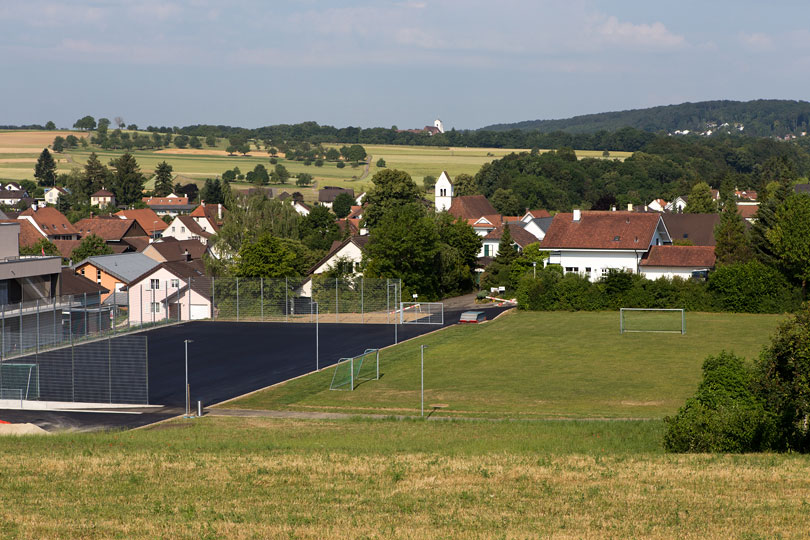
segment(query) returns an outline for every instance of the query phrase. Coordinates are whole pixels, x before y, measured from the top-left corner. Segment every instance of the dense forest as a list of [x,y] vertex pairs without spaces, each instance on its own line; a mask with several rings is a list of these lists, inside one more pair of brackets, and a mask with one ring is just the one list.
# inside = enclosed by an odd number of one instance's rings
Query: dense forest
[[744,126],[743,131],[735,130],[744,135],[763,137],[778,136],[782,137],[789,134],[799,135],[810,130],[810,102],[787,100],[758,100],[745,102],[722,100],[691,103],[577,116],[568,119],[536,120],[486,126],[480,130],[501,132],[514,130],[533,131],[541,133],[551,133],[559,131],[574,134],[584,134],[605,131],[611,132],[627,127],[649,132],[660,132],[671,133],[677,130],[686,130],[702,132],[725,123],[729,124],[733,132],[735,123]]
[[475,188],[482,194],[488,197],[499,211],[508,215],[520,214],[526,207],[565,211],[575,207],[606,210],[613,206],[624,207],[627,203],[646,204],[658,197],[670,200],[677,196],[687,195],[696,183],[705,182],[724,193],[737,188],[763,191],[774,180],[790,183],[810,173],[810,153],[799,145],[763,138],[720,137],[716,138],[680,138],[661,136],[655,138],[632,156],[623,161],[607,159],[577,159],[573,151],[566,148],[547,153],[527,152],[513,153],[483,166],[475,177]]

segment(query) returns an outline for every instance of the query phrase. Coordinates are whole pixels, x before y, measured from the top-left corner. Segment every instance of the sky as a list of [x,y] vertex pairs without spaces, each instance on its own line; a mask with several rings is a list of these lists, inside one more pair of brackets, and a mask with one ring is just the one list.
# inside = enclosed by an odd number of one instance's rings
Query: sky
[[68,128],[81,116],[120,118],[140,126],[216,124],[250,127],[310,121],[337,126],[420,128],[441,117],[446,128],[473,129],[496,123],[568,117],[583,114],[716,99],[806,99],[810,70],[810,1],[691,0],[553,0],[426,0],[384,1],[132,0],[0,0],[0,125],[54,122]]

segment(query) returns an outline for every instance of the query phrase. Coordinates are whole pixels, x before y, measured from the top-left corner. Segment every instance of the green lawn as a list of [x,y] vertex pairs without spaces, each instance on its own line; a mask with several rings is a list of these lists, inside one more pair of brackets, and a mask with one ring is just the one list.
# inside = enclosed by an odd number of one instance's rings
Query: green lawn
[[325,421],[210,418],[177,421],[134,432],[0,438],[0,538],[150,539],[389,538],[690,538],[804,538],[809,527],[810,459],[795,455],[664,455],[660,450],[661,422],[586,422],[564,421],[514,422],[469,421],[447,422],[372,420]]
[[528,418],[659,418],[674,413],[695,390],[700,378],[700,368],[706,356],[726,349],[751,359],[757,355],[781,317],[769,315],[687,313],[687,334],[620,333],[618,312],[517,312],[483,325],[455,326],[380,352],[382,379],[360,384],[354,392],[329,390],[333,369],[327,369],[227,404],[231,408],[314,410],[413,415],[419,413],[419,345],[427,344],[425,364],[425,404],[442,403],[450,406],[434,414],[449,416]]

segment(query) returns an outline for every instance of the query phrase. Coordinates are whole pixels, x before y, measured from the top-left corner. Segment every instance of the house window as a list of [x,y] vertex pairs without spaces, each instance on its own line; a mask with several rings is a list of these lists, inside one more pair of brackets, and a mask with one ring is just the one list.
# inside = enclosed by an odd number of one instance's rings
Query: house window
[[568,273],[570,272],[577,273],[579,272],[579,267],[565,267],[565,272]]
[[96,275],[97,273],[96,277],[97,283],[101,283],[101,271],[98,269],[97,268]]
[[171,287],[174,288],[179,288],[179,279],[172,279],[171,282]]
[[591,274],[592,270],[592,268],[590,267],[586,267],[585,269],[585,273],[587,274]]
[[185,226],[181,227],[181,231],[179,232],[184,233],[187,231],[185,231],[185,227],[183,227]]
[[80,273],[83,277],[85,274],[85,270],[83,267],[80,271]]
[[619,242],[618,241],[620,240],[620,236],[616,235],[618,236],[614,236],[613,241]]
[[174,234],[175,230],[175,226],[172,226],[172,231]]
[[488,245],[484,245],[484,256],[486,257],[490,256],[490,246]]
[[150,288],[154,290],[159,290],[159,280],[157,279],[150,279]]
[[151,305],[151,312],[154,313],[160,313],[160,303],[158,302],[152,302]]
[[610,271],[610,269],[608,268],[604,268],[601,270],[601,274],[603,277],[608,275]]

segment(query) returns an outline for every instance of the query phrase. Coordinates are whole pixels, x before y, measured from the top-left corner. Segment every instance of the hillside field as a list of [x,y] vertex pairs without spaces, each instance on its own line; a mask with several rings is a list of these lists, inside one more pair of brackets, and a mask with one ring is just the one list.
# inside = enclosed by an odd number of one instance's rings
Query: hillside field
[[[362,165],[356,168],[349,165],[339,170],[334,163],[327,162],[321,167],[279,159],[294,177],[299,172],[311,173],[320,188],[327,185],[353,188],[358,193],[367,190],[371,184],[370,177],[380,169],[375,166],[378,159],[383,158],[388,168],[405,169],[421,187],[423,178],[428,175],[438,177],[444,169],[452,178],[462,173],[474,175],[483,164],[520,150],[484,148],[455,148],[414,146],[364,145],[371,157],[368,176],[363,177],[364,169]],[[205,178],[214,178],[237,165],[244,174],[260,163],[271,169],[268,154],[263,150],[254,150],[246,156],[228,156],[224,149],[228,141],[220,139],[215,148],[191,149],[168,148],[155,151],[132,151],[143,172],[149,176],[159,162],[167,161],[183,183],[194,182],[201,186]],[[0,178],[10,180],[33,179],[34,164],[42,148],[50,144],[57,135],[65,136],[70,133],[85,137],[88,133],[61,131],[30,132],[26,131],[0,131]],[[85,164],[92,149],[79,147],[54,155],[60,173]],[[307,200],[317,199],[313,188],[297,188],[293,178],[285,185],[274,185],[289,191],[301,191]],[[122,151],[95,150],[102,162],[106,163],[121,155]],[[601,151],[578,151],[579,157],[601,157]],[[631,153],[611,152],[611,159],[623,159]],[[248,189],[253,185],[237,182],[232,185],[237,189]],[[147,188],[154,187],[152,181],[147,183]]]
[[432,413],[436,416],[502,418],[657,418],[674,413],[698,386],[704,357],[728,349],[749,359],[756,358],[781,316],[720,313],[686,313],[686,335],[649,333],[620,334],[618,312],[511,312],[483,325],[459,325],[380,351],[381,380],[361,383],[353,392],[329,391],[333,370],[327,369],[229,403],[228,407],[306,411],[314,410],[406,415],[420,414],[420,345],[425,344],[425,405],[440,403],[449,406]]
[[781,318],[777,316],[687,313],[687,335],[618,334],[618,313],[512,313],[480,326],[456,326],[383,350],[383,379],[362,384],[353,392],[329,392],[330,368],[225,405],[258,408],[418,414],[418,345],[428,344],[425,375],[428,403],[441,399],[451,406],[431,419],[355,416],[343,419],[227,417],[215,407],[204,419],[178,419],[130,432],[78,433],[0,438],[0,536],[4,538],[285,538],[308,539],[333,538],[399,539],[412,538],[509,539],[516,538],[804,538],[810,524],[810,458],[798,454],[674,455],[662,453],[663,415],[673,412],[695,388],[703,356],[726,348],[752,359]]

